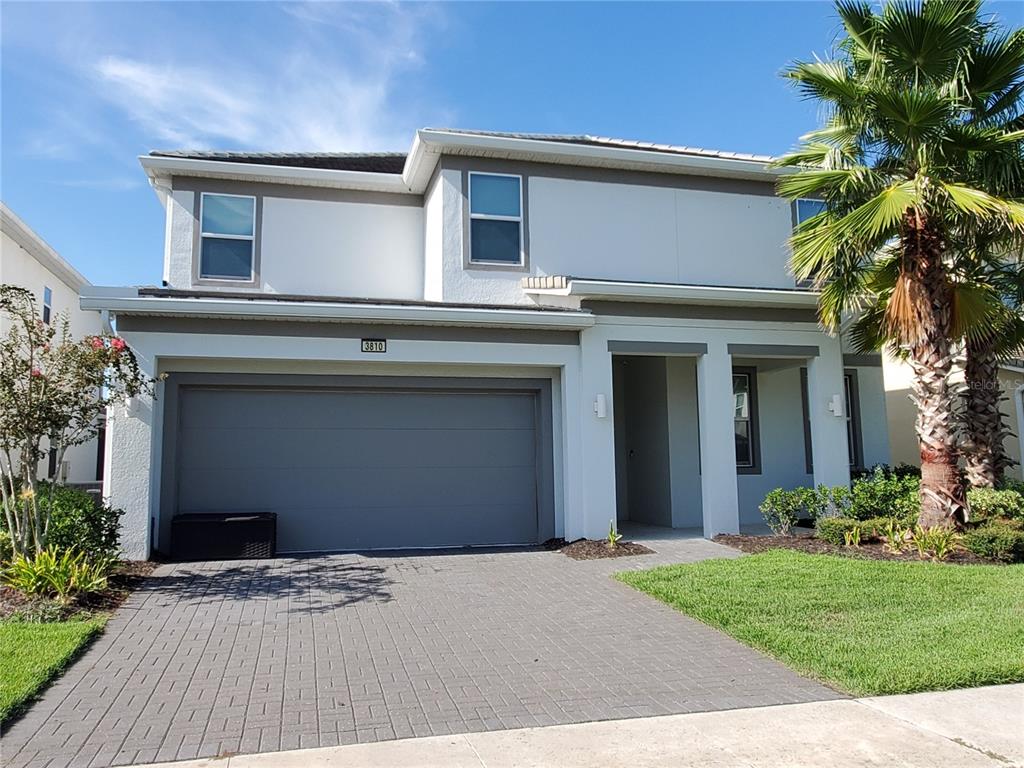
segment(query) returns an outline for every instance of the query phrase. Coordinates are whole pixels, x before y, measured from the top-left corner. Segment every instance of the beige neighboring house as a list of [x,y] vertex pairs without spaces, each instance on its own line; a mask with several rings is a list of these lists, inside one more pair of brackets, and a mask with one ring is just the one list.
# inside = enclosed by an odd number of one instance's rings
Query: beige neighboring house
[[[914,426],[916,409],[909,396],[911,372],[909,366],[886,355],[883,364],[886,399],[886,410],[888,417],[890,450],[893,464],[905,463],[920,466],[920,457]],[[1024,424],[1024,360],[1016,359],[1003,364],[1000,370],[999,379],[1005,400],[1002,409],[1007,418],[1007,424],[1012,434],[1006,438],[1005,447],[1009,456],[1020,462],[1024,447],[1021,425]],[[1020,463],[1008,470],[1008,476],[1019,480],[1024,479]]]
[[[43,320],[48,322],[62,312],[67,313],[73,339],[101,332],[102,320],[99,312],[83,310],[79,308],[79,291],[91,283],[4,204],[0,201],[0,283],[13,284],[32,291]],[[103,458],[102,437],[98,437],[85,444],[70,448],[65,454],[60,473],[66,482],[77,484],[92,484],[102,480]],[[39,467],[40,478],[52,475],[55,468],[44,460]],[[7,336],[9,321],[0,316],[0,335]],[[50,462],[56,458],[52,452]]]

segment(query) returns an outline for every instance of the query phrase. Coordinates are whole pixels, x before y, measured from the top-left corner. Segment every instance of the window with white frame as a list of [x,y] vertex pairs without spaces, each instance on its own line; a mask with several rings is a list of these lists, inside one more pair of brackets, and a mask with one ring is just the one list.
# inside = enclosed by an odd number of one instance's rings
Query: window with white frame
[[41,313],[43,323],[50,324],[52,313],[52,291],[50,287],[44,286],[43,295],[43,301]]
[[795,201],[796,223],[797,227],[801,224],[826,210],[826,204],[823,200],[802,198]]
[[253,277],[255,238],[255,197],[225,194],[202,193],[200,216],[201,235],[199,277],[205,279],[240,281],[251,281]]
[[470,215],[469,250],[471,263],[519,266],[524,263],[522,177],[514,175],[478,173],[472,171],[469,175],[469,203]]

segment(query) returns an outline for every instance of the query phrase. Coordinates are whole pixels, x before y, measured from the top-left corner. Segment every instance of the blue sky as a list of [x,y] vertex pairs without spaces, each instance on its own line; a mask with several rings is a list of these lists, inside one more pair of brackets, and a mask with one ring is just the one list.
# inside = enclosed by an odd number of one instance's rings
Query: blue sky
[[[0,198],[92,281],[104,285],[153,284],[161,279],[163,212],[135,158],[153,148],[185,148],[352,151],[408,149],[414,129],[425,126],[590,134],[762,153],[781,153],[816,122],[814,106],[800,101],[777,75],[787,62],[827,52],[839,29],[833,8],[826,2],[550,3],[377,4],[233,2],[3,3],[0,39]],[[988,9],[1015,26],[1024,25],[1024,3],[992,3]]]

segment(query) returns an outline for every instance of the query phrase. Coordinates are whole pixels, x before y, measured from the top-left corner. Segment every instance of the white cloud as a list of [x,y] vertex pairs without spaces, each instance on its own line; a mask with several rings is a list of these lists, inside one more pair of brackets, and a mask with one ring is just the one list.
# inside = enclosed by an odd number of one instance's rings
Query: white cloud
[[213,46],[214,53],[205,56],[203,40],[193,40],[186,55],[158,60],[136,55],[103,55],[94,60],[92,77],[97,93],[141,127],[158,145],[185,148],[348,151],[407,148],[413,129],[441,113],[428,105],[403,103],[400,94],[403,76],[415,73],[425,59],[424,32],[440,22],[434,10],[426,6],[312,3],[284,6],[279,30],[261,36],[266,45],[257,49],[237,40],[231,55],[221,54],[222,46]]

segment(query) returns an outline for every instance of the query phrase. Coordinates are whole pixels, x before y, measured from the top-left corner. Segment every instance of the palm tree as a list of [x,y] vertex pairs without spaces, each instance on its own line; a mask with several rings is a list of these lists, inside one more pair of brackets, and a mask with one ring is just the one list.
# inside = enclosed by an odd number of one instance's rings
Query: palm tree
[[1020,314],[1024,302],[1024,266],[1018,264],[994,269],[985,278],[992,282],[1006,306],[1006,313],[978,332],[970,335],[964,345],[965,360],[964,425],[965,429],[964,456],[968,483],[973,487],[996,487],[1003,479],[1005,471],[1016,462],[1005,452],[1004,441],[1011,434],[1001,410],[1002,394],[998,373],[1000,361],[1020,355],[1024,345],[1024,317]]
[[837,332],[845,318],[872,312],[870,283],[882,274],[891,275],[891,291],[881,310],[880,325],[887,343],[904,351],[912,372],[912,396],[919,408],[916,423],[922,466],[920,525],[927,527],[958,524],[966,518],[966,492],[958,465],[956,392],[950,382],[960,321],[976,328],[987,321],[990,302],[979,302],[977,313],[956,304],[975,287],[954,285],[949,238],[985,227],[1014,236],[1024,235],[1024,203],[998,193],[1007,186],[1005,176],[1024,150],[1024,126],[1019,124],[1024,83],[1024,31],[1005,32],[980,17],[980,1],[889,2],[876,13],[867,3],[842,0],[836,5],[845,33],[831,59],[796,63],[785,72],[805,97],[819,101],[825,116],[825,125],[802,138],[800,146],[777,162],[797,170],[779,181],[780,192],[788,197],[824,199],[825,211],[800,225],[792,239],[792,268],[799,279],[812,279],[821,291],[818,314],[826,328]]

